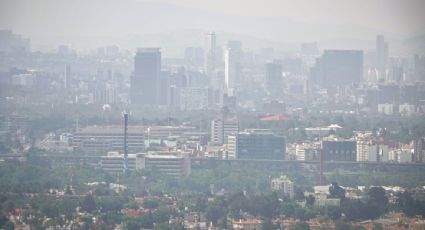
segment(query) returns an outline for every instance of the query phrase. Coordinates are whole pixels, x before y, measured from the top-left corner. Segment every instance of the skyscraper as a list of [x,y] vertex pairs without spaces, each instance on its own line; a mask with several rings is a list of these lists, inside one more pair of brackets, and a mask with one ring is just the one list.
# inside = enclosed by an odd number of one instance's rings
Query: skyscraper
[[273,61],[275,62],[270,62],[266,63],[266,84],[267,90],[273,98],[274,97],[278,97],[282,95],[283,93],[282,68],[282,64],[277,61]]
[[232,94],[231,91],[233,91],[236,85],[236,66],[234,52],[231,48],[225,48],[224,58],[225,64],[225,82],[226,90],[227,94]]
[[215,70],[217,62],[216,57],[216,34],[213,32],[212,32],[207,35],[207,41],[205,55],[205,70],[206,74],[210,77],[212,77],[212,75]]
[[237,134],[239,130],[239,121],[236,116],[232,118],[228,119],[224,118],[215,119],[211,121],[211,142],[215,144],[220,145],[227,143],[228,139],[229,136]]
[[64,73],[64,87],[66,90],[70,90],[71,80],[71,67],[68,65],[66,65]]
[[383,35],[377,35],[376,38],[376,67],[381,69],[385,69],[387,65],[389,49],[388,47],[388,43],[386,41],[385,43],[384,37]]
[[239,41],[229,41],[226,47],[225,48],[224,56],[225,68],[225,83],[227,94],[233,96],[234,91],[240,83],[241,79],[241,65],[242,47],[242,43]]
[[319,62],[320,68],[320,76],[322,85],[326,87],[335,86],[341,86],[345,85],[356,84],[363,80],[363,51],[359,50],[325,50]]
[[135,58],[135,65],[134,74],[131,80],[131,96],[130,94],[132,104],[147,105],[156,105],[159,101],[159,97],[160,89],[159,91],[160,82],[159,82],[161,67],[161,53],[159,48],[138,48]]

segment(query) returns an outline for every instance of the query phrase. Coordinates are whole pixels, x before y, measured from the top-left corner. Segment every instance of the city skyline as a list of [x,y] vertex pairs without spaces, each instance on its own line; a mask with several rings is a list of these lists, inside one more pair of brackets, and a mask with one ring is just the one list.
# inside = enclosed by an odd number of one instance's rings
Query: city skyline
[[425,229],[425,29],[424,0],[299,0],[227,0],[122,0],[39,0],[0,0],[0,229],[127,230],[221,230],[225,229],[300,230],[364,230]]
[[[425,20],[421,11],[425,7],[422,1],[413,0],[408,2],[395,0],[387,1],[350,1],[343,4],[338,1],[329,0],[318,3],[311,1],[303,1],[296,3],[290,1],[284,2],[270,0],[260,5],[253,2],[244,2],[244,9],[237,8],[241,3],[235,0],[228,3],[225,10],[215,6],[209,1],[205,1],[205,6],[189,1],[147,1],[129,0],[122,4],[109,0],[103,3],[101,8],[99,1],[57,1],[45,0],[40,3],[19,1],[1,0],[0,29],[11,29],[32,39],[34,47],[42,50],[53,49],[60,44],[72,44],[78,48],[86,50],[96,44],[116,44],[124,48],[134,50],[138,43],[144,43],[148,46],[173,46],[173,40],[167,39],[167,35],[173,34],[200,45],[203,43],[202,34],[211,31],[244,40],[249,39],[256,43],[277,43],[293,45],[304,42],[319,41],[326,49],[331,44],[352,46],[356,48],[366,44],[372,48],[371,34],[385,34],[393,44],[393,51],[405,50],[400,45],[416,40],[422,41],[425,30],[421,22]],[[16,11],[23,12],[19,14],[10,14]],[[176,44],[185,42],[174,40]],[[157,20],[150,20],[153,16]]]

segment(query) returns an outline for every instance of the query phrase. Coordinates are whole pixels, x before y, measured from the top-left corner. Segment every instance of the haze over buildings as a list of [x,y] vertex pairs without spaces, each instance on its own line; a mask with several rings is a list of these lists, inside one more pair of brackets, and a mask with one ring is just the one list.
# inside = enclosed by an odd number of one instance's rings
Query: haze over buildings
[[0,0],[0,229],[199,229],[203,230],[236,229],[335,229],[396,229],[407,226],[422,230],[425,222],[425,42],[425,2],[421,0],[244,0],[154,0],[38,0]]
[[[422,22],[425,21],[423,14],[424,4],[422,0],[412,0],[408,2],[398,0],[382,1],[347,1],[343,2],[334,0],[314,1],[287,1],[269,0],[260,4],[255,1],[236,0],[220,2],[209,0],[202,3],[191,0],[180,1],[170,0],[157,1],[129,0],[122,3],[110,0],[81,1],[47,0],[40,2],[17,0],[1,0],[0,28],[13,29],[18,33],[32,38],[35,47],[52,49],[60,43],[72,44],[86,49],[95,45],[107,45],[113,43],[123,47],[133,49],[139,46],[139,40],[146,46],[166,46],[166,56],[177,51],[171,43],[189,46],[189,44],[203,45],[203,41],[198,40],[202,34],[213,30],[227,36],[243,36],[250,40],[256,39],[256,43],[264,43],[264,41],[290,43],[317,41],[342,48],[344,42],[352,47],[346,48],[357,48],[361,45],[375,46],[370,34],[388,34],[394,40],[420,39],[425,32]],[[193,30],[203,30],[202,33],[192,33]],[[42,30],[49,27],[49,31]]]

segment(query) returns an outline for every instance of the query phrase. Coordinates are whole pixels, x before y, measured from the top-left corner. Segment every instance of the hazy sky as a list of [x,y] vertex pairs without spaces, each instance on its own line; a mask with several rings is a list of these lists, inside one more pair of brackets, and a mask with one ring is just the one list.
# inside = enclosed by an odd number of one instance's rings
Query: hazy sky
[[337,37],[356,39],[373,39],[374,35],[378,33],[401,38],[425,34],[425,0],[419,0],[240,0],[157,0],[153,1],[137,0],[0,0],[0,29],[12,29],[37,41],[55,41],[88,37],[111,37],[118,38],[133,34],[141,34],[174,31],[182,29],[196,29],[222,31],[255,36],[260,38],[283,41],[311,40],[330,39]]
[[419,30],[424,30],[425,14],[425,1],[421,0],[267,0],[263,1],[255,0],[206,0],[202,1],[196,0],[163,0],[163,1],[188,7],[225,13],[248,16],[271,16],[276,17],[283,16],[296,20],[314,24],[353,24],[379,28],[390,31],[397,32],[413,32]]

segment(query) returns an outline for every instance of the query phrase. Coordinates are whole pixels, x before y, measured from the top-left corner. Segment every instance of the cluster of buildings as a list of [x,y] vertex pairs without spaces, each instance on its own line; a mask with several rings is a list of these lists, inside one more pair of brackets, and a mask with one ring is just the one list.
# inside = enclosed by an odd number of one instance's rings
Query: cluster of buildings
[[[0,36],[0,53],[7,61],[0,65],[1,98],[0,102],[9,107],[14,104],[70,114],[79,111],[68,111],[63,105],[73,104],[84,111],[95,110],[106,125],[81,127],[76,126],[74,133],[48,137],[36,143],[41,147],[61,152],[79,149],[90,155],[104,156],[109,152],[120,152],[124,150],[123,128],[109,124],[112,114],[117,112],[115,108],[129,108],[139,114],[149,111],[153,114],[172,114],[181,115],[188,111],[206,111],[210,114],[227,109],[232,112],[223,114],[211,120],[209,133],[200,131],[197,127],[181,126],[129,126],[127,138],[128,152],[132,154],[146,153],[150,151],[187,153],[190,157],[217,158],[227,160],[277,160],[371,162],[424,162],[423,140],[415,140],[409,145],[402,145],[365,133],[345,139],[328,134],[340,128],[336,125],[320,128],[305,128],[304,131],[308,139],[288,144],[282,133],[268,129],[247,129],[241,127],[238,116],[245,114],[255,117],[264,114],[276,114],[278,121],[283,113],[295,118],[313,108],[323,111],[334,111],[333,104],[350,109],[341,111],[356,115],[403,116],[423,116],[425,99],[424,58],[419,55],[415,56],[413,62],[403,57],[391,57],[388,43],[382,35],[376,36],[375,50],[354,50],[330,49],[320,52],[317,43],[302,44],[301,49],[292,55],[269,48],[264,48],[257,52],[245,50],[240,40],[231,40],[218,44],[217,35],[213,32],[206,34],[206,47],[187,47],[181,59],[171,59],[158,47],[146,47],[137,49],[135,53],[120,50],[117,46],[101,47],[89,54],[79,54],[69,45],[60,45],[55,53],[31,53],[28,40],[9,31],[1,31]],[[22,47],[27,56],[9,56],[16,47]],[[199,119],[208,120],[212,118],[207,115]],[[24,93],[11,89],[24,89]],[[78,105],[94,105],[85,108]],[[309,137],[320,136],[315,140]]]
[[419,138],[418,140],[414,140],[409,144],[404,144],[392,141],[388,141],[380,137],[373,136],[372,133],[366,133],[357,133],[354,137],[347,139],[334,135],[326,136],[316,141],[299,141],[299,143],[290,144],[288,147],[288,157],[294,160],[309,161],[320,160],[333,162],[381,162],[404,163],[423,163],[424,152],[423,147],[423,138]]
[[[343,138],[336,134],[341,127],[335,124],[327,127],[315,128],[306,128],[307,139],[297,141],[293,143],[286,143],[285,137],[270,129],[246,129],[240,130],[238,117],[234,116],[223,117],[211,120],[211,132],[202,132],[193,126],[129,126],[127,133],[127,148],[129,155],[130,169],[141,169],[143,164],[138,161],[142,157],[148,159],[161,154],[171,159],[204,159],[265,161],[286,160],[313,162],[321,161],[328,162],[354,162],[411,163],[424,163],[425,157],[425,138],[420,138],[408,144],[402,144],[398,142],[386,140],[382,130],[378,135],[371,132],[358,132],[351,138]],[[121,172],[123,166],[119,164],[124,148],[124,132],[123,127],[114,125],[108,126],[103,125],[80,128],[74,133],[64,133],[58,136],[51,134],[47,135],[45,139],[40,142],[38,146],[52,151],[67,152],[74,150],[81,151],[90,156],[97,156],[102,158],[102,166],[105,170],[113,172]]]
[[[411,61],[406,57],[390,57],[389,44],[382,35],[377,35],[375,50],[354,50],[330,49],[319,52],[317,42],[302,44],[300,50],[291,55],[271,48],[263,48],[259,51],[247,51],[240,40],[230,40],[219,44],[215,32],[206,34],[206,47],[185,47],[184,57],[171,59],[158,47],[146,47],[137,49],[134,53],[121,50],[116,46],[100,47],[89,54],[79,54],[72,46],[66,45],[59,46],[56,53],[43,53],[33,54],[25,44],[29,42],[25,39],[8,31],[1,31],[0,38],[7,50],[13,47],[25,47],[27,57],[15,57],[8,59],[8,52],[2,53],[6,61],[0,67],[0,81],[5,86],[9,85],[23,88],[38,94],[37,101],[47,105],[64,103],[82,105],[92,104],[101,107],[106,104],[116,107],[124,105],[136,110],[146,108],[153,109],[163,112],[177,112],[207,110],[219,110],[225,106],[244,111],[270,112],[269,104],[281,103],[278,113],[289,113],[294,108],[302,106],[321,105],[328,109],[326,104],[337,102],[352,105],[355,113],[414,116],[424,114],[424,58],[417,54]],[[1,97],[9,97],[9,102],[30,105],[31,95],[20,95],[11,91]],[[61,93],[60,99],[51,96]]]

